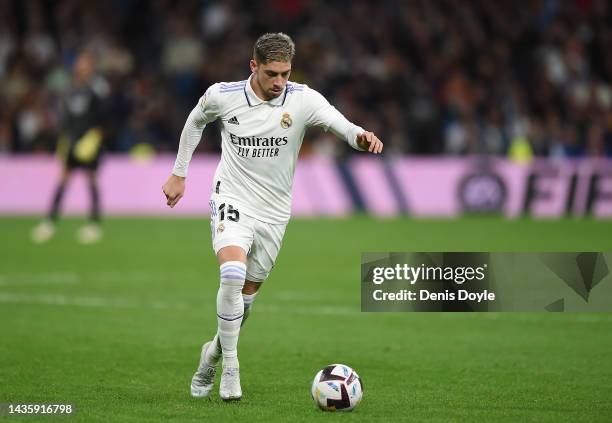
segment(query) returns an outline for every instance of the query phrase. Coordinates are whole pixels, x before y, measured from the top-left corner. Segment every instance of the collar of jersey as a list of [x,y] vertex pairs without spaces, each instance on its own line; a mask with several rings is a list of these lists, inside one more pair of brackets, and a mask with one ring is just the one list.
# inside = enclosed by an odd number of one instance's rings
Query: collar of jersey
[[244,92],[247,102],[249,106],[254,106],[265,103],[275,106],[281,106],[284,102],[285,97],[287,88],[285,87],[283,91],[279,96],[268,101],[264,101],[257,96],[251,86],[251,81],[253,74],[251,74],[248,79],[246,83],[244,88]]

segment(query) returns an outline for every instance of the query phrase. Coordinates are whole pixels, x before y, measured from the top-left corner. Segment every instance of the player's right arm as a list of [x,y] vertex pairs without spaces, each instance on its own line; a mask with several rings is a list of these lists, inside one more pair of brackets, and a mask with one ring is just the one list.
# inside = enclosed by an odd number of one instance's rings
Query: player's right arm
[[192,155],[199,143],[206,124],[213,122],[219,116],[219,109],[217,99],[218,88],[216,83],[208,89],[191,112],[188,117],[181,134],[178,152],[172,173],[162,188],[167,200],[167,206],[174,207],[183,196],[185,189],[185,180],[187,176],[188,168]]

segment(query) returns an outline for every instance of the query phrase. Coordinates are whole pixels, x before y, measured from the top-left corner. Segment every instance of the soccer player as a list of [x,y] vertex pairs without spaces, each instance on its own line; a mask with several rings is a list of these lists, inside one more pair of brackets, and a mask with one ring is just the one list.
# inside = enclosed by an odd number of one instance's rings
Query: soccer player
[[60,207],[67,183],[74,169],[84,169],[87,175],[91,201],[90,223],[81,228],[78,233],[78,240],[85,244],[96,242],[101,238],[99,195],[96,176],[99,163],[103,137],[103,127],[106,116],[106,98],[109,93],[108,83],[101,77],[95,74],[95,63],[92,54],[88,52],[83,52],[78,57],[74,66],[72,84],[61,103],[61,128],[62,134],[58,143],[58,155],[63,161],[63,168],[61,177],[56,189],[47,219],[36,226],[32,232],[32,240],[37,243],[45,242],[53,237]]
[[188,165],[206,124],[219,119],[221,123],[222,155],[214,177],[210,202],[212,242],[220,267],[220,283],[216,301],[218,328],[214,338],[203,345],[199,365],[191,381],[191,394],[196,397],[206,397],[212,389],[218,360],[223,359],[219,395],[224,400],[239,400],[242,396],[237,348],[240,329],[246,320],[259,289],[268,276],[275,262],[290,215],[292,183],[298,154],[306,128],[316,126],[332,131],[355,149],[377,154],[382,152],[383,144],[375,135],[350,122],[319,93],[305,85],[288,82],[296,47],[290,37],[282,33],[267,33],[256,41],[250,66],[251,74],[247,80],[215,84],[209,87],[189,116],[182,132],[177,156],[172,173],[162,188],[169,207],[174,207],[184,194]]

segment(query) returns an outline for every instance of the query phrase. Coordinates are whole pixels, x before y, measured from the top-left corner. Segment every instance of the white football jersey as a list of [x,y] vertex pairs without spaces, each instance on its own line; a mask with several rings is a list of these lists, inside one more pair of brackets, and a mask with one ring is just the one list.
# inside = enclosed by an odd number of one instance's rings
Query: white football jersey
[[289,220],[291,207],[291,193],[296,163],[305,132],[308,127],[317,126],[331,131],[349,143],[354,148],[360,150],[356,143],[356,136],[364,130],[350,122],[319,93],[305,85],[289,82],[281,96],[265,102],[257,97],[251,86],[250,79],[238,82],[214,84],[206,91],[190,114],[181,135],[179,149],[173,172],[177,176],[186,176],[190,159],[199,142],[205,125],[217,119],[221,120],[222,152],[221,159],[215,174],[212,190],[227,199],[229,203],[240,212],[267,223],[285,223]]

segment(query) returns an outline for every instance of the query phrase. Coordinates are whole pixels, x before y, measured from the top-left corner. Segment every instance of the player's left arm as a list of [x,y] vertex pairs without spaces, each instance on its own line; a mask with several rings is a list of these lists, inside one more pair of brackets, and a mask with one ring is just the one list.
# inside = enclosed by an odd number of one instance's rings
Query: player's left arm
[[304,105],[306,109],[306,126],[318,126],[322,128],[326,131],[330,130],[339,137],[347,141],[350,146],[357,150],[378,154],[382,152],[384,146],[381,140],[372,132],[367,131],[360,127],[352,123],[333,106],[318,92],[310,88],[306,88]]

